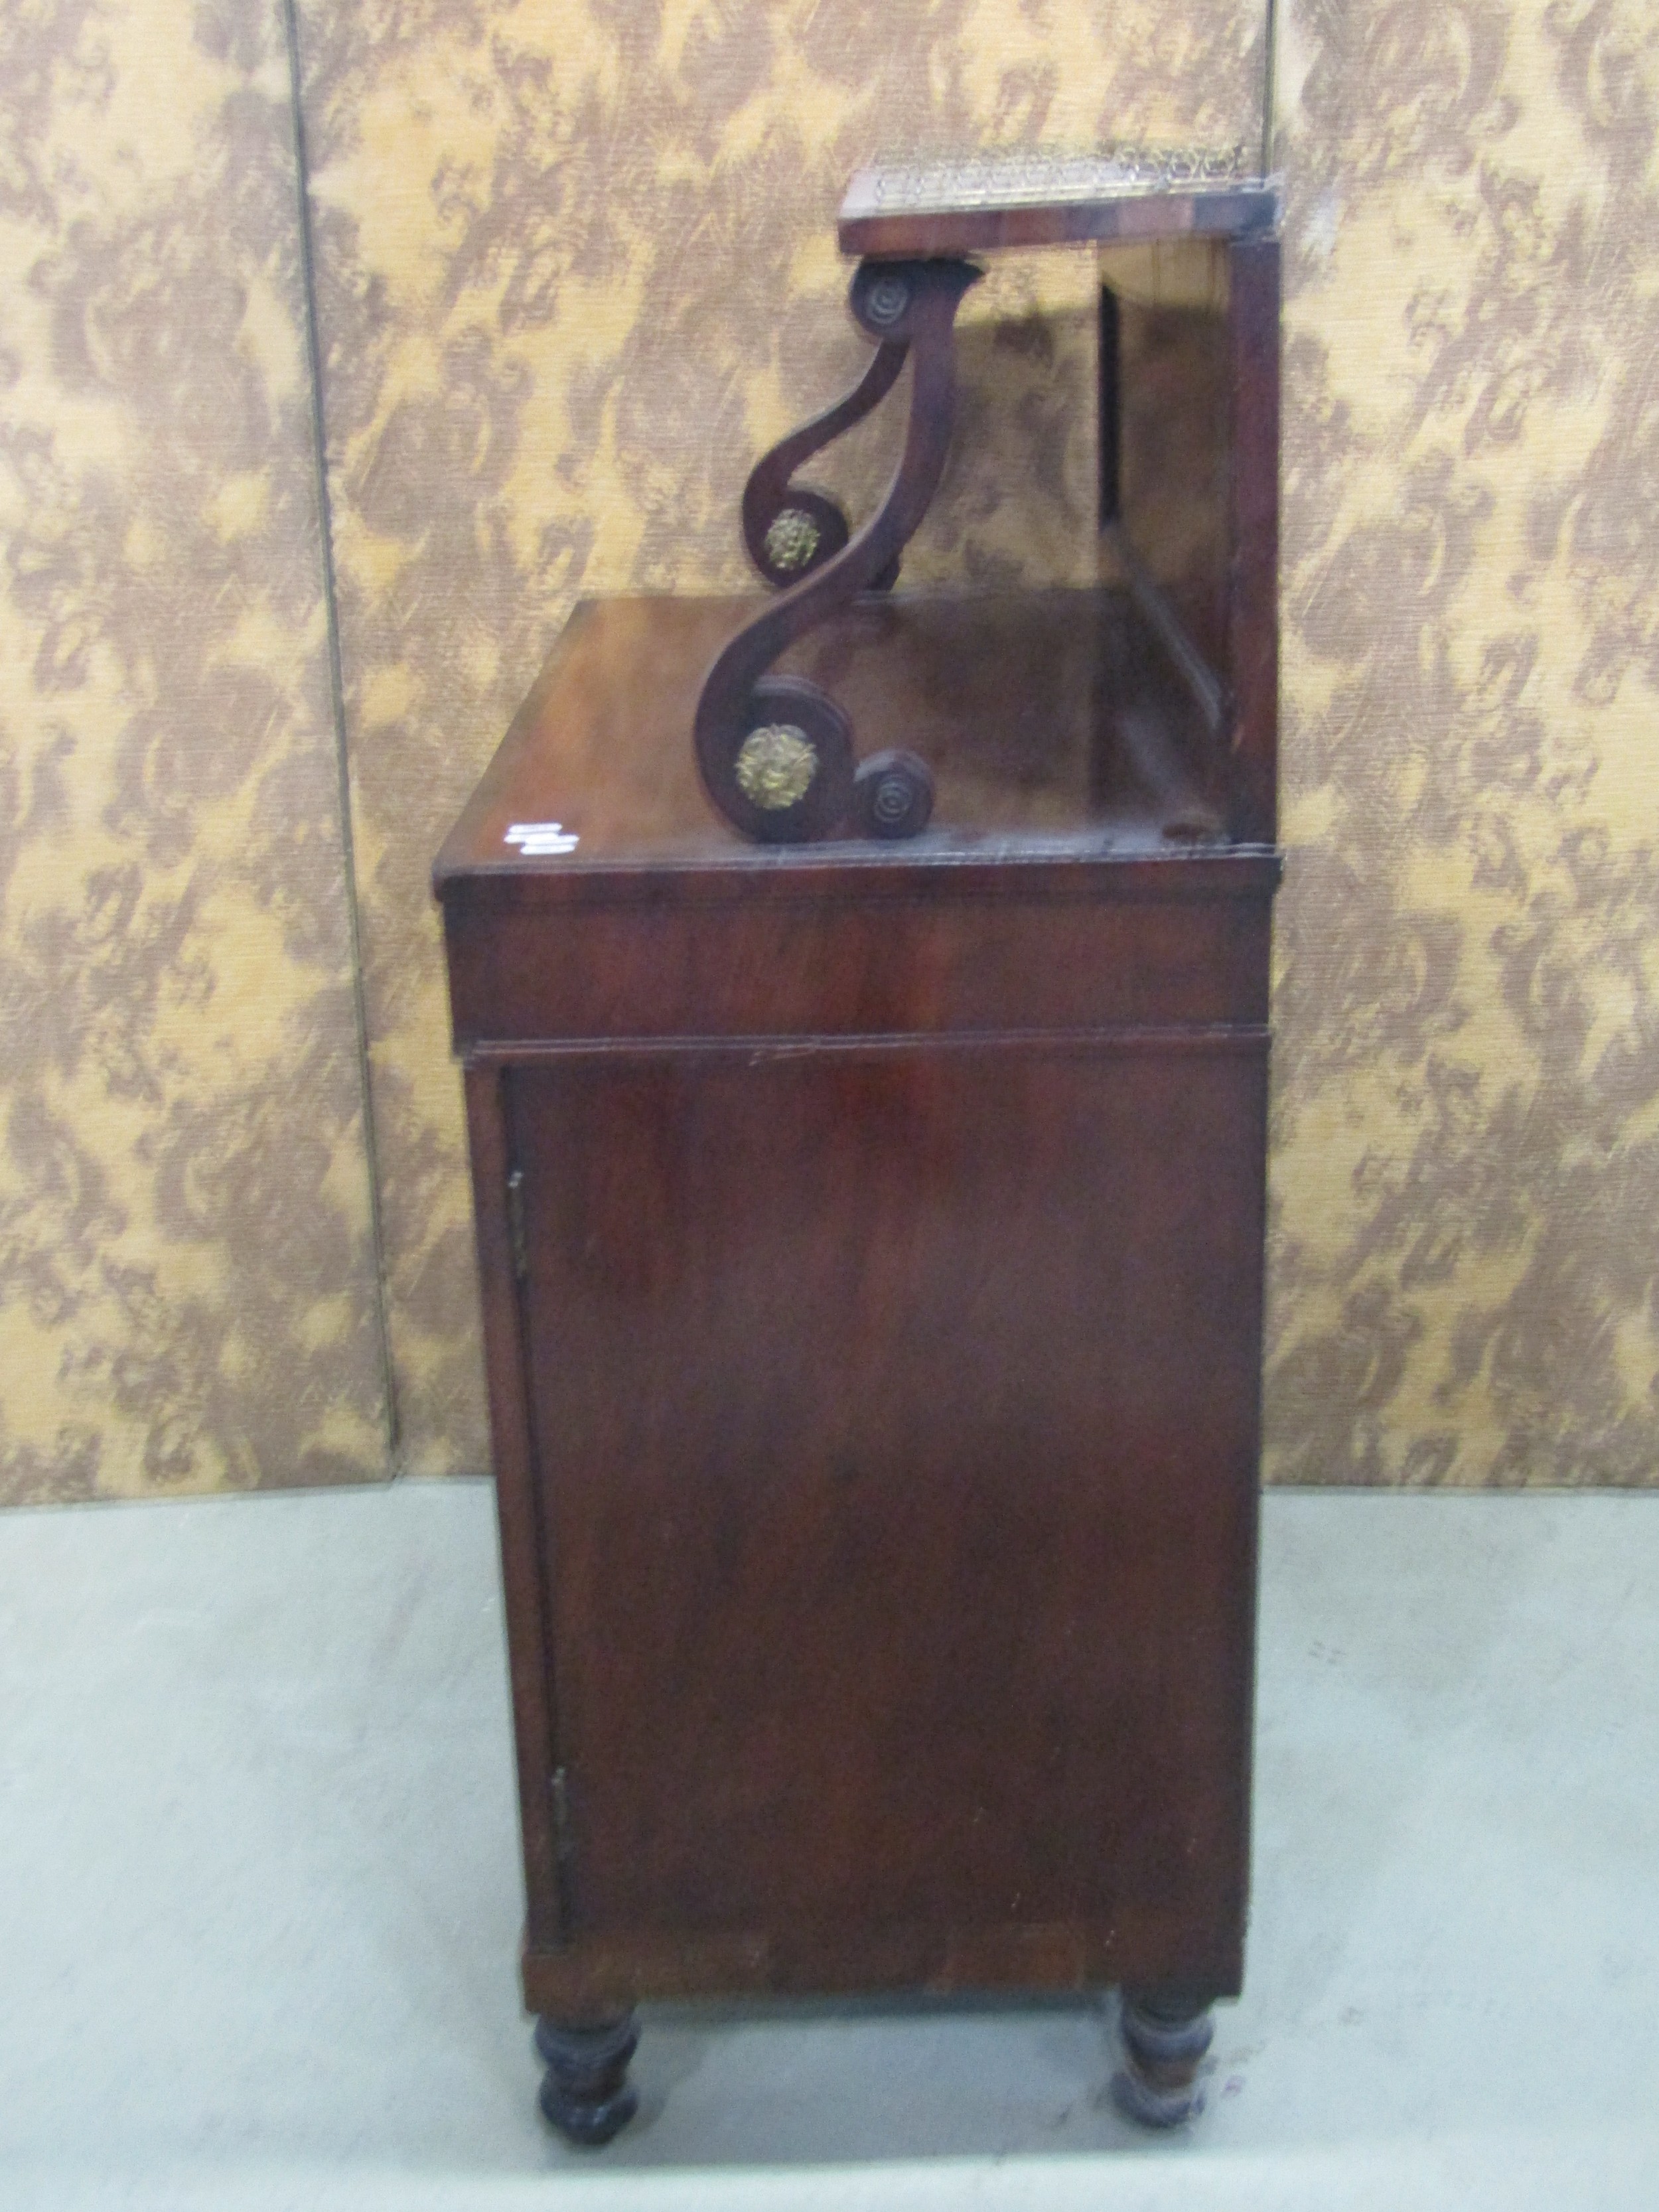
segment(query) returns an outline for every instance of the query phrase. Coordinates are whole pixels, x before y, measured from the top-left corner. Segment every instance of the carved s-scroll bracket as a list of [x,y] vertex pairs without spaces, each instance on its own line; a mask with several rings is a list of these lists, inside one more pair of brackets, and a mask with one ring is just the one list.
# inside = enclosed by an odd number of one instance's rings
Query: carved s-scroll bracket
[[864,380],[846,399],[773,449],[751,475],[744,497],[744,532],[752,556],[785,514],[798,511],[810,525],[817,512],[787,484],[792,470],[878,404],[908,355],[913,365],[907,437],[902,459],[877,514],[828,556],[811,546],[799,559],[799,580],[726,644],[709,671],[698,704],[693,736],[701,778],[714,805],[743,835],[763,842],[799,842],[829,836],[851,817],[854,834],[888,837],[915,835],[931,813],[932,781],[925,764],[910,753],[884,753],[855,771],[852,724],[829,694],[803,677],[764,674],[785,647],[890,572],[934,496],[948,452],[955,410],[953,323],[963,296],[981,272],[969,261],[864,261],[850,287],[852,314],[879,349]]
[[837,503],[820,490],[791,483],[795,471],[875,410],[898,379],[909,349],[906,342],[882,341],[857,386],[840,401],[781,440],[754,466],[744,488],[740,512],[744,543],[751,561],[767,582],[786,589],[828,562],[848,543],[851,533],[846,515]]

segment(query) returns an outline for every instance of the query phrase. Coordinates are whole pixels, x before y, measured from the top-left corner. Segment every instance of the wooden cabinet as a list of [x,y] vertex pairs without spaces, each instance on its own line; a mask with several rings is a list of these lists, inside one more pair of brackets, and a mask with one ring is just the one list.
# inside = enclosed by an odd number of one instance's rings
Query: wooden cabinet
[[761,1989],[1182,1979],[1231,1990],[1239,1974],[1249,1700],[1261,1109],[1261,1054],[1235,1036],[1178,1044],[1015,1036],[672,1047],[522,1066],[506,1078],[506,1108],[526,1225],[521,1299],[529,1419],[538,1455],[539,1565],[551,1599],[544,1649],[556,1702],[551,1770],[560,1775],[560,1929],[580,1955],[532,1961],[539,2008],[703,1983]]
[[1131,2106],[1156,2119],[1186,2112],[1211,2001],[1240,1988],[1246,1900],[1261,1342],[1272,808],[1271,491],[1258,405],[1231,482],[1238,561],[1211,627],[1240,644],[1220,714],[1158,632],[1172,604],[1137,576],[1087,591],[853,599],[786,641],[781,676],[833,689],[865,746],[910,749],[933,779],[933,824],[920,837],[745,844],[712,817],[687,738],[724,641],[760,622],[763,601],[617,599],[580,607],[439,861],[457,1042],[466,1071],[517,1734],[528,1911],[523,1982],[548,2063],[548,2112],[577,2139],[602,2140],[627,2116],[635,2002],[692,1993],[1125,1988]]

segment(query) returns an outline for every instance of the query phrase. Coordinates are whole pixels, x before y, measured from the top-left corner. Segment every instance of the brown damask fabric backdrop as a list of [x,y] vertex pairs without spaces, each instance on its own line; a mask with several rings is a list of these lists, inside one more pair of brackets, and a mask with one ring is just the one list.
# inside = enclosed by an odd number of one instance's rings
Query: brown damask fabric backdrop
[[[575,595],[606,588],[723,589],[742,580],[735,504],[748,458],[855,368],[830,222],[845,173],[873,152],[1128,137],[1257,143],[1267,46],[1259,0],[32,0],[0,19],[0,990],[7,1037],[0,1183],[0,1497],[12,1499],[482,1468],[486,1459],[460,1118],[427,872],[432,853]],[[1282,0],[1277,139],[1288,193],[1284,626],[1286,816],[1269,1435],[1271,1471],[1297,1481],[1646,1481],[1659,1429],[1653,1261],[1659,1079],[1649,737],[1659,661],[1655,542],[1659,46],[1642,0]],[[971,300],[963,460],[907,564],[912,578],[1082,575],[1092,560],[1091,271],[1066,254],[1012,261]],[[333,715],[306,328],[308,295],[318,335],[345,713]],[[386,1392],[354,983],[364,1012],[392,1391]],[[302,131],[314,263],[307,296],[295,125]]]
[[[318,276],[350,745],[363,867],[362,917],[397,1391],[407,1464],[423,1472],[479,1467],[486,1455],[459,1088],[448,1063],[443,970],[429,860],[578,593],[605,589],[741,589],[748,580],[735,518],[746,467],[766,443],[852,382],[867,354],[848,318],[832,221],[847,175],[874,149],[1001,140],[1080,142],[1115,131],[1233,139],[1258,132],[1263,58],[1253,9],[1073,0],[1024,10],[995,0],[741,0],[659,6],[632,0],[366,0],[347,10],[315,0],[302,7],[306,115],[318,219]],[[960,467],[906,562],[910,579],[965,573],[1079,574],[1093,558],[1093,270],[1085,253],[1028,258],[970,296]]]
[[1289,230],[1282,624],[1289,873],[1281,913],[1269,1433],[1273,1474],[1301,1481],[1640,1483],[1653,1480],[1659,1435],[1659,876],[1656,875],[1659,579],[1659,15],[1643,0],[1298,0],[1285,27],[1279,77]]
[[0,15],[0,1496],[9,1501],[367,1477],[385,1468],[386,1429],[306,354],[290,77],[277,0],[24,0]]

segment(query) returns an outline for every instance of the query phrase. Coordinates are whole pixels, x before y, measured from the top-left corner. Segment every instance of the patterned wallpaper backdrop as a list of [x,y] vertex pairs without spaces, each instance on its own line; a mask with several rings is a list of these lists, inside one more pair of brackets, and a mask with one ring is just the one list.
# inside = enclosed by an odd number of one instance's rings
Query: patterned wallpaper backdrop
[[363,1478],[385,1468],[386,1434],[307,369],[289,71],[276,0],[35,0],[0,9],[0,1498],[11,1501]]
[[[353,918],[331,708],[286,21],[298,33],[365,1007],[399,1465],[429,1473],[486,1464],[470,1225],[429,857],[578,592],[740,583],[735,503],[748,459],[860,367],[830,224],[844,175],[875,151],[1138,136],[1254,143],[1261,129],[1262,0],[35,0],[0,17],[0,985],[9,1060],[0,1073],[0,1498],[322,1480],[385,1472],[389,1459],[353,994]],[[1286,1480],[1642,1481],[1654,1458],[1659,1060],[1649,725],[1658,676],[1656,161],[1659,53],[1643,0],[1280,0],[1279,149],[1288,185],[1284,605],[1286,817],[1269,1433],[1271,1470]],[[1081,575],[1092,556],[1091,275],[1085,255],[1016,259],[969,298],[962,459],[906,566],[912,578]],[[873,426],[846,481],[866,497],[883,458]]]
[[1280,912],[1273,1347],[1267,1408],[1273,1474],[1298,1481],[1635,1483],[1654,1480],[1659,1437],[1659,19],[1648,0],[1294,0],[1280,49],[1280,142],[1289,189],[1283,619],[1289,876]]
[[[1259,135],[1263,55],[1258,7],[1205,0],[301,0],[305,109],[318,236],[318,293],[362,884],[362,918],[398,1400],[407,1465],[427,1472],[486,1463],[470,1212],[430,859],[578,593],[597,590],[742,587],[737,504],[749,463],[775,435],[851,383],[868,355],[848,320],[832,221],[848,173],[873,151],[980,141],[1086,143],[1115,131],[1233,139]],[[1092,267],[1079,252],[1013,263],[969,298],[961,466],[907,560],[907,574],[1079,574],[1093,556]]]

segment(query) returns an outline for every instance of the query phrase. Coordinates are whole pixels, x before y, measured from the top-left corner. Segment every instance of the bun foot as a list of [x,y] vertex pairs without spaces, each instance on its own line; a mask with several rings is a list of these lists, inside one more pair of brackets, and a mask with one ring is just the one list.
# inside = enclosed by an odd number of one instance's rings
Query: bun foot
[[635,2114],[638,2097],[625,2077],[639,2038],[635,2015],[630,2012],[598,2022],[565,2023],[544,2016],[538,2020],[533,2041],[546,2069],[539,2097],[540,2108],[546,2119],[573,2145],[595,2148],[608,2143]]
[[1214,2026],[1208,2006],[1188,1999],[1124,1995],[1121,2024],[1125,2064],[1113,2077],[1111,2090],[1121,2112],[1141,2125],[1165,2129],[1181,2125],[1203,2111],[1203,2092],[1197,2081],[1198,2069],[1212,2043]]

